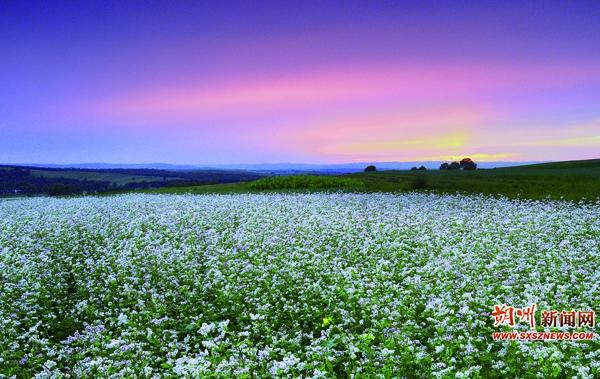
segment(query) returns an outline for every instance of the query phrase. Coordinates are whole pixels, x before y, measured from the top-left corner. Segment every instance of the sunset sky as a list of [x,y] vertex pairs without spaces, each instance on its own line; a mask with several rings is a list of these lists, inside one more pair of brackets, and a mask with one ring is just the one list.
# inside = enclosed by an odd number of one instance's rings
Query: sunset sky
[[342,1],[205,2],[67,1],[0,1],[0,163],[141,163],[156,162],[202,164],[284,162],[325,163],[384,161],[448,160],[467,155],[479,161],[529,161],[600,158],[600,1],[466,1]]

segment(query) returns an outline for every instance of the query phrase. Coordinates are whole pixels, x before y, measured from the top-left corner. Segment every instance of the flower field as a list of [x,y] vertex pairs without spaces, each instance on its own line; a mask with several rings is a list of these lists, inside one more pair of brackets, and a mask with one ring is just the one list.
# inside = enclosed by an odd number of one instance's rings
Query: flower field
[[[589,341],[493,341],[490,334],[509,327],[494,327],[490,313],[498,303],[524,307],[536,302],[540,309],[600,309],[600,204],[497,199],[493,197],[426,194],[331,194],[133,195],[63,199],[35,198],[0,202],[0,377],[192,377],[196,378],[309,377],[395,378],[400,377],[600,377],[600,340]],[[527,330],[529,326],[522,323],[515,330]]]

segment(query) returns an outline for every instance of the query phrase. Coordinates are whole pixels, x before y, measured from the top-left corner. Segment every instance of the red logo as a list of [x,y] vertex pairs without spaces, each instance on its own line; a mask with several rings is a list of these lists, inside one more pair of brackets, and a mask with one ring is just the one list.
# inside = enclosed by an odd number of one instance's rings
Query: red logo
[[[595,328],[595,311],[591,310],[581,311],[572,310],[568,311],[542,310],[540,317],[542,327],[564,327],[579,328],[584,327]],[[507,325],[514,328],[518,322],[523,322],[528,323],[531,329],[535,329],[536,323],[536,310],[537,304],[534,303],[527,307],[523,308],[516,308],[505,304],[499,305],[495,305],[491,315],[494,320],[494,327],[498,327],[503,325]]]

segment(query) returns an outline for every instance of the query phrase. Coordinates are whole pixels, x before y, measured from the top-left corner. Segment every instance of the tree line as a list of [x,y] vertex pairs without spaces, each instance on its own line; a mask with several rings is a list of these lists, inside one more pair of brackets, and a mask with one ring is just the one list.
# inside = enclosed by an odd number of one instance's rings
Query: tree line
[[470,158],[466,157],[458,162],[454,161],[450,163],[443,162],[440,166],[440,170],[461,170],[459,169],[466,170],[476,170],[477,168],[477,164]]
[[[466,157],[458,162],[454,161],[449,163],[445,162],[441,164],[439,169],[442,170],[476,170],[478,165],[470,158]],[[363,170],[366,172],[373,172],[377,171],[377,167],[373,165],[369,165]],[[417,167],[415,166],[410,169],[412,171],[423,171],[427,168],[423,166]]]

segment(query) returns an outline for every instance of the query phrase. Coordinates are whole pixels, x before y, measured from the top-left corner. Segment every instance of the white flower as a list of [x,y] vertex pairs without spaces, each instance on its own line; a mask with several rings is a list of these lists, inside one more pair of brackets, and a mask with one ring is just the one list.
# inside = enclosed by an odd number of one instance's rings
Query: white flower
[[[310,193],[306,194],[170,195],[132,195],[62,199],[31,198],[0,203],[0,345],[8,349],[0,360],[0,366],[14,372],[28,370],[40,376],[191,377],[246,375],[292,377],[376,376],[383,367],[394,368],[392,375],[405,376],[402,359],[414,360],[417,377],[471,377],[481,375],[473,360],[488,359],[500,377],[510,375],[512,362],[536,362],[519,368],[524,377],[559,369],[561,377],[598,377],[600,354],[587,343],[565,341],[555,344],[493,342],[491,312],[496,303],[522,308],[536,302],[539,309],[594,309],[600,275],[593,267],[600,244],[600,202],[576,204],[562,201],[532,201],[476,196],[419,193],[389,194]],[[520,322],[515,330],[528,330],[530,325]],[[447,359],[447,351],[460,352]],[[96,324],[107,319],[107,327]]]
[[120,313],[117,320],[119,325],[127,324],[129,321],[128,316],[126,314],[122,313]]

